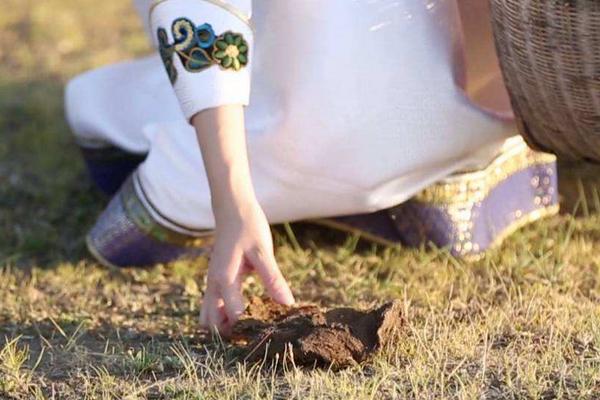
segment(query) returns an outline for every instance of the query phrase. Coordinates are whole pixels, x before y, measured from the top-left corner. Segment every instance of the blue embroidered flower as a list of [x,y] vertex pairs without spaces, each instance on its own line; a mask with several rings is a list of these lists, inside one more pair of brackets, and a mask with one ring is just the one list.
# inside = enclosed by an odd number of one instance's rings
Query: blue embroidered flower
[[196,40],[200,47],[204,49],[210,49],[213,45],[215,41],[216,37],[214,30],[210,24],[205,23],[196,29]]

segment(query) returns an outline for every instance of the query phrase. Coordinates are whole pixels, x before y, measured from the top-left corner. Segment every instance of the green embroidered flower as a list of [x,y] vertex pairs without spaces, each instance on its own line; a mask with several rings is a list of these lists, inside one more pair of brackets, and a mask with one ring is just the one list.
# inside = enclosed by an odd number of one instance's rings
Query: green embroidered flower
[[243,67],[247,65],[248,61],[248,53],[249,49],[246,41],[241,34],[236,33],[229,31],[219,36],[214,44],[214,49],[212,55],[213,59],[224,69],[230,69],[235,71],[239,71]]

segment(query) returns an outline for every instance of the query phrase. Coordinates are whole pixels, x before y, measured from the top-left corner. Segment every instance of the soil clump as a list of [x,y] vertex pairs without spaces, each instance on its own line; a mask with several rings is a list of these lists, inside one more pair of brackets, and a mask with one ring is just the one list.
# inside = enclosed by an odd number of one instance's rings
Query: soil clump
[[242,360],[253,363],[264,361],[268,364],[275,361],[301,366],[340,369],[364,362],[377,351],[397,338],[403,324],[402,309],[400,301],[393,301],[373,310],[363,311],[350,308],[339,308],[324,310],[314,305],[301,305],[290,307],[280,305],[268,300],[255,297],[251,299],[245,313],[235,327],[230,340],[241,348]]

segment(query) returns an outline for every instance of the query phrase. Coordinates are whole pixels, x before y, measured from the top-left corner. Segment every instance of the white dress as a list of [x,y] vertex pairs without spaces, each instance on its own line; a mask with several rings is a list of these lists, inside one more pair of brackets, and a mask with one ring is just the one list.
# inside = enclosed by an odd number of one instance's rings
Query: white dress
[[[397,205],[432,183],[456,171],[487,163],[515,130],[508,110],[501,113],[495,90],[487,91],[499,78],[488,29],[472,24],[473,36],[466,36],[474,61],[467,73],[472,97],[466,95],[463,30],[456,0],[197,0],[160,0],[151,11],[150,0],[139,0],[137,5],[156,44],[157,29],[164,28],[170,44],[176,42],[170,24],[183,17],[197,25],[210,24],[217,36],[229,30],[242,35],[249,48],[247,64],[236,71],[213,66],[199,72],[188,72],[175,53],[172,61],[178,77],[172,86],[159,55],[106,67],[78,76],[68,85],[66,95],[67,117],[81,146],[117,146],[129,151],[150,154],[136,173],[146,195],[166,220],[195,229],[214,227],[209,188],[195,134],[187,120],[196,112],[223,104],[245,104],[247,137],[253,182],[259,199],[271,223],[369,212]],[[485,1],[472,0],[472,15],[462,21],[486,21]],[[473,97],[499,110],[487,110],[472,103]]]

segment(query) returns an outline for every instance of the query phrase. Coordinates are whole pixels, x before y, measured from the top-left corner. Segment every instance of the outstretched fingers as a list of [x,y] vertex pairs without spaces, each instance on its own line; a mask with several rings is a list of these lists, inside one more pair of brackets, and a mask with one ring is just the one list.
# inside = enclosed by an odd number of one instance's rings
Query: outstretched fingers
[[219,331],[223,327],[227,320],[224,309],[223,300],[215,286],[209,284],[205,293],[202,304],[200,316],[200,322],[202,326],[212,331]]
[[244,275],[250,267],[259,275],[269,296],[275,301],[281,304],[288,305],[294,304],[295,300],[290,288],[279,268],[272,252],[256,250],[245,253],[245,258],[239,257],[232,257],[226,262],[218,262],[216,258],[212,261],[209,271],[207,287],[202,306],[200,318],[201,325],[212,330],[216,330],[226,335],[230,334],[233,327],[245,310],[245,304],[242,292],[242,280]]
[[291,305],[295,303],[295,300],[291,290],[286,280],[281,272],[272,252],[267,252],[255,251],[248,254],[248,258],[254,269],[261,279],[269,296],[275,301],[281,304],[287,305]]
[[229,333],[233,327],[245,310],[245,305],[241,287],[241,278],[237,277],[232,283],[223,287],[222,291],[224,302],[224,312],[226,316],[226,321],[223,327],[226,333]]
[[242,256],[236,257],[234,256],[225,262],[219,262],[218,257],[212,261],[209,271],[206,293],[202,307],[200,319],[202,326],[218,331],[224,335],[228,335],[236,322],[244,311],[245,307],[242,291],[242,273],[241,268],[242,260]]

